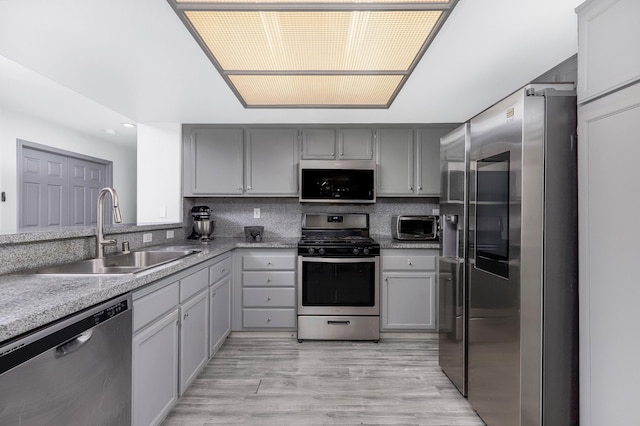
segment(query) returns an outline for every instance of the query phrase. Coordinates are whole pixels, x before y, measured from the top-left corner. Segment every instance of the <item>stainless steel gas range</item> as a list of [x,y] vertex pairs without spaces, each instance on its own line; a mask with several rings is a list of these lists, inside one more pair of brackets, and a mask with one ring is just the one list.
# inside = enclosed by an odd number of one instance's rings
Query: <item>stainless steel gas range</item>
[[297,290],[298,340],[372,340],[378,342],[380,335],[379,244],[369,237],[369,214],[303,214],[302,223],[302,237],[298,245],[298,286]]

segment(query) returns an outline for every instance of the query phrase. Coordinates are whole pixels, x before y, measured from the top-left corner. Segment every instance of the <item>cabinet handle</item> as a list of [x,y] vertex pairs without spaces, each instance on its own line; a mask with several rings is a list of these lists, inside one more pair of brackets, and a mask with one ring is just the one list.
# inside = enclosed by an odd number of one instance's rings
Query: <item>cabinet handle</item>
[[187,319],[189,315],[188,311],[186,314],[185,312],[183,319]]
[[340,153],[341,158],[344,154],[343,152],[340,152]]
[[251,190],[253,188],[250,186],[251,185],[247,186],[247,190]]
[[272,282],[271,281],[271,279],[269,278],[265,281],[268,283]]
[[335,154],[335,152],[331,152],[331,156],[334,156]]
[[268,261],[267,266],[271,266],[272,264],[273,263],[269,262]]
[[271,297],[267,297],[267,302],[271,301]]
[[408,265],[411,266],[413,265],[411,260],[409,258],[408,263]]
[[224,267],[221,271],[221,272],[223,275],[226,271]]
[[216,294],[216,292],[213,292],[212,295],[213,298]]
[[418,190],[422,190],[423,189],[421,185],[420,187],[419,185]]
[[409,190],[413,191],[413,186],[409,186]]
[[269,316],[267,319],[267,322],[271,322],[271,318]]

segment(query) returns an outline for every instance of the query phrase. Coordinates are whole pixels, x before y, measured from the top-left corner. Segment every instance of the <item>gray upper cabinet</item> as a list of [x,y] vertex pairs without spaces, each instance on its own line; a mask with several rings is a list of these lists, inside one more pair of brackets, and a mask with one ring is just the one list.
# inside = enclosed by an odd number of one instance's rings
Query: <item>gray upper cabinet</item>
[[339,149],[337,155],[337,159],[373,159],[373,151],[374,141],[372,128],[345,128],[339,130]]
[[297,196],[297,164],[299,156],[298,139],[298,130],[294,128],[236,128],[210,126],[184,127],[184,196]]
[[184,151],[184,192],[185,196],[202,195],[243,195],[243,178],[244,170],[243,160],[244,152],[244,132],[242,128],[194,128],[185,136]]
[[374,151],[373,128],[355,128],[347,127],[341,128],[327,127],[325,128],[306,128],[302,130],[302,159],[324,159],[328,160],[373,159]]
[[336,158],[337,146],[337,142],[336,129],[332,128],[309,128],[302,131],[302,159],[324,159],[331,160]]
[[439,150],[440,138],[452,130],[456,125],[437,125],[437,126],[411,127],[400,127],[378,128],[376,132],[378,173],[377,196],[412,197],[439,197],[440,191],[440,181]]
[[245,191],[247,195],[276,196],[294,196],[298,194],[297,175],[297,165],[299,156],[298,143],[298,129],[285,128],[277,129],[267,128],[265,129],[249,129],[246,134],[247,146],[246,152]]
[[410,196],[414,194],[415,177],[414,168],[415,163],[414,158],[414,152],[415,146],[413,129],[409,128],[381,128],[376,131],[377,145],[377,163],[378,167],[377,174],[377,196]]
[[416,132],[416,156],[417,160],[416,171],[416,178],[417,186],[415,187],[416,195],[440,197],[440,138],[452,130],[449,126],[445,130],[438,128],[419,128]]

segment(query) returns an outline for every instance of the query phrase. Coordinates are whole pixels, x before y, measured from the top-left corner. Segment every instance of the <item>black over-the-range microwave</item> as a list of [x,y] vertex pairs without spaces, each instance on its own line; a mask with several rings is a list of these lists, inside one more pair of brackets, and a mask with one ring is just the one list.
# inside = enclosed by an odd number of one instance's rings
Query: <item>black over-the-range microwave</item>
[[332,203],[351,203],[355,204],[376,203],[376,165],[374,160],[355,160],[339,161],[317,160],[301,160],[299,164],[299,202]]

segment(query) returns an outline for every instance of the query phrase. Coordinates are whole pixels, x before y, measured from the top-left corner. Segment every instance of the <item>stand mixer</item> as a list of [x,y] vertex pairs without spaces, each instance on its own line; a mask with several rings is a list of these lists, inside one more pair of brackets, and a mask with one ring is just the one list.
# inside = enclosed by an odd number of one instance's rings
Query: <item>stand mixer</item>
[[209,207],[205,206],[195,206],[191,209],[191,213],[193,220],[193,233],[187,238],[192,239],[198,239],[202,242],[205,243],[213,239],[209,237],[213,234],[215,226],[215,221],[211,219],[211,211]]

